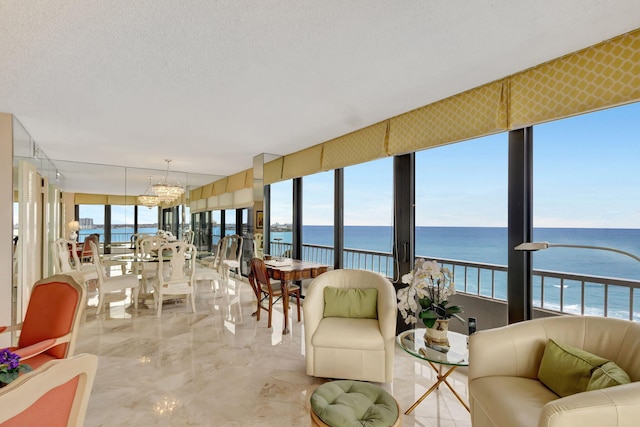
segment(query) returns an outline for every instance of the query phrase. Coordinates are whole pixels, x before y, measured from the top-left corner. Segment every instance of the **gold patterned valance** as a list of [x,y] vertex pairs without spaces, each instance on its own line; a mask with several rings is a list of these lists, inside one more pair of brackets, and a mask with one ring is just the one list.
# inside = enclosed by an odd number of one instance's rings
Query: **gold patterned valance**
[[544,64],[511,77],[510,119],[509,128],[514,129],[636,101],[640,99],[640,29],[633,32]]
[[318,145],[284,156],[282,170],[282,175],[281,180],[290,179],[313,174],[321,171],[322,157],[322,153],[323,149],[322,145]]
[[190,201],[196,201],[202,198],[202,187],[198,187],[190,191]]
[[389,121],[387,120],[367,127],[324,143],[322,154],[322,170],[324,171],[336,169],[377,159],[388,156],[387,144],[387,140]]
[[202,187],[200,198],[202,199],[206,199],[212,195],[214,187],[214,183],[212,182]]
[[253,188],[254,182],[254,173],[253,168],[246,170],[246,177],[245,181],[244,188]]
[[97,194],[75,193],[74,200],[75,205],[80,205],[84,204],[87,205],[91,204],[104,205],[108,204],[108,195]]
[[232,192],[240,190],[244,187],[246,179],[246,170],[241,172],[237,173],[228,177],[226,192],[232,193]]
[[[398,155],[549,121],[640,100],[640,29],[597,45],[425,106],[312,147],[280,157],[264,165],[264,185],[280,181],[366,162],[391,155]],[[253,170],[249,169],[214,183],[211,196],[252,187]],[[203,188],[201,197],[206,199],[205,192]]]
[[265,185],[280,181],[282,176],[283,157],[279,157],[279,158],[264,164],[264,183]]
[[389,139],[389,155],[398,155],[416,151],[426,148],[433,147],[499,132],[507,129],[508,84],[506,80],[502,80],[479,87],[426,106],[392,118]]
[[137,196],[130,196],[114,195],[110,195],[108,196],[107,197],[107,204],[110,205],[120,205],[125,206],[136,205],[137,203]]
[[228,178],[226,177],[221,179],[214,182],[213,185],[213,191],[212,195],[220,195],[226,192]]

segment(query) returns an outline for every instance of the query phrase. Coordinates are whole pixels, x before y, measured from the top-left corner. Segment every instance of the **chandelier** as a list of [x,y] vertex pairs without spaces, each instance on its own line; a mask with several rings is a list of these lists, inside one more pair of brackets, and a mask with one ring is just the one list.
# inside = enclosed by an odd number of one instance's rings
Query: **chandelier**
[[156,195],[161,202],[166,203],[171,203],[178,199],[183,195],[185,191],[183,187],[179,185],[179,183],[175,185],[167,183],[167,179],[171,160],[169,159],[164,159],[167,163],[167,169],[162,179],[159,183],[152,186],[152,190]]
[[158,196],[150,194],[151,182],[152,176],[148,176],[149,182],[146,190],[144,195],[138,196],[138,203],[146,207],[151,208],[159,206],[160,200]]

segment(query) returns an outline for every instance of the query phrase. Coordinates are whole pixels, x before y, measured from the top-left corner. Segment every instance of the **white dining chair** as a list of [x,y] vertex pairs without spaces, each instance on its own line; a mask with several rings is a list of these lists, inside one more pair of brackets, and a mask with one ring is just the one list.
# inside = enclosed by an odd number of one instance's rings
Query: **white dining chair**
[[162,308],[164,296],[169,295],[175,295],[186,296],[190,301],[193,313],[196,313],[195,300],[195,262],[197,254],[197,249],[194,245],[179,241],[166,243],[159,248],[158,272],[157,277],[152,278],[149,282],[153,284],[154,291],[153,293],[157,319],[161,317]]
[[235,270],[235,276],[239,275],[240,265],[242,253],[243,237],[236,235],[225,236],[221,249],[222,249],[221,257],[222,277],[224,281],[229,279],[230,270]]
[[166,238],[158,236],[147,236],[137,240],[135,253],[134,272],[141,275],[141,287],[142,293],[146,294],[149,290],[148,281],[158,276],[157,275],[158,267],[156,263],[150,261],[157,257],[161,246],[167,242]]
[[115,276],[106,276],[105,266],[102,263],[97,246],[92,242],[90,242],[98,278],[98,286],[99,300],[96,314],[100,314],[103,308],[107,295],[112,292],[117,291],[122,291],[127,289],[131,289],[131,298],[135,308],[138,309],[138,296],[140,288],[139,280],[137,274],[127,274]]
[[262,233],[255,233],[254,236],[253,241],[254,257],[262,259],[264,258],[264,248],[263,244],[264,236]]
[[94,264],[81,264],[77,251],[77,245],[75,241],[60,238],[51,243],[54,263],[54,269],[57,274],[66,274],[70,275],[81,284],[86,285],[88,281],[98,279]]

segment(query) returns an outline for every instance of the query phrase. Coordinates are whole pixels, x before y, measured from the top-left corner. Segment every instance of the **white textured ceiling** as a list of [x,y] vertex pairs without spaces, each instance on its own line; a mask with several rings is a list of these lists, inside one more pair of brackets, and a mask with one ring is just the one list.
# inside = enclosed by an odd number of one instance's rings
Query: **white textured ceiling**
[[[252,158],[259,153],[286,154],[327,140],[580,49],[640,27],[640,0],[410,0],[396,1],[352,0],[206,0],[170,1],[164,0],[44,1],[0,0],[0,111],[15,114],[50,159],[163,170],[166,158],[172,159],[171,169],[209,175],[228,175],[252,167]],[[65,190],[78,191],[69,177]]]

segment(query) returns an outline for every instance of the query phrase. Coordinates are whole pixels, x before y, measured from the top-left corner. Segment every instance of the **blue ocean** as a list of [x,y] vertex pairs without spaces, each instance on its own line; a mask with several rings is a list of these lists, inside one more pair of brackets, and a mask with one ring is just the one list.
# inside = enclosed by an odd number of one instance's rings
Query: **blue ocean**
[[[441,258],[506,266],[508,254],[507,229],[498,227],[416,227],[416,257]],[[550,248],[533,254],[533,269],[603,277],[640,280],[640,262],[618,253],[591,249],[565,248]],[[535,228],[532,241],[544,241],[552,243],[611,247],[640,256],[640,229]],[[392,228],[385,226],[345,226],[345,248],[362,249],[391,253],[393,243]],[[627,288],[610,287],[608,298],[609,316],[628,318],[629,292]],[[333,246],[333,226],[303,226],[303,243]],[[586,283],[585,314],[602,315],[603,295],[602,286]],[[564,309],[569,312],[580,313],[580,283],[564,283]],[[559,284],[545,284],[545,308],[559,309]],[[496,298],[506,299],[506,275],[495,274]],[[272,233],[271,239],[282,238],[283,242],[291,243],[291,232]],[[534,305],[540,306],[540,283],[536,284],[534,278]],[[640,307],[640,293],[636,292],[634,306]],[[634,318],[640,319],[640,313],[635,313]],[[456,277],[456,283],[461,281]]]
[[[508,253],[507,229],[499,227],[416,227],[416,257],[448,259],[506,266]],[[533,269],[603,277],[640,280],[640,262],[621,254],[593,249],[551,248],[533,254]],[[609,247],[640,255],[640,229],[554,228],[535,228],[532,240],[554,243]],[[391,253],[393,243],[392,226],[345,226],[345,249],[355,249]],[[303,244],[333,246],[333,226],[303,226]],[[629,292],[627,288],[610,287],[608,298],[609,316],[619,312],[619,317],[628,317]],[[600,285],[586,284],[585,314],[602,314],[603,291]],[[564,306],[566,311],[573,312],[580,310],[580,283],[569,283],[564,285]],[[559,285],[545,285],[545,308],[559,308]],[[506,299],[506,275],[495,274],[495,298]],[[133,229],[122,228],[113,230],[112,241],[128,241]],[[271,232],[271,240],[280,239],[282,243],[292,243],[292,232]],[[534,284],[534,305],[540,306],[540,284]],[[640,292],[636,292],[634,298],[635,312],[640,306]],[[81,238],[93,232],[102,233],[103,229],[93,230],[81,230]],[[156,229],[140,229],[139,232],[155,233]],[[634,317],[640,319],[640,313],[635,313]],[[456,284],[462,281],[456,276]],[[219,229],[213,233],[219,234]]]
[[[428,258],[443,258],[502,265],[506,266],[508,253],[507,228],[489,227],[416,227],[416,256]],[[590,249],[552,248],[537,252],[533,256],[535,269],[557,271],[600,276],[640,280],[640,263],[621,254]],[[572,244],[609,247],[640,255],[640,229],[616,229],[538,228],[534,230],[533,240],[562,244]],[[393,239],[391,226],[345,226],[345,248],[364,249],[385,252],[392,252]],[[303,226],[303,243],[333,246],[333,226]],[[271,232],[271,239],[282,238],[282,242],[292,243],[291,232]]]

